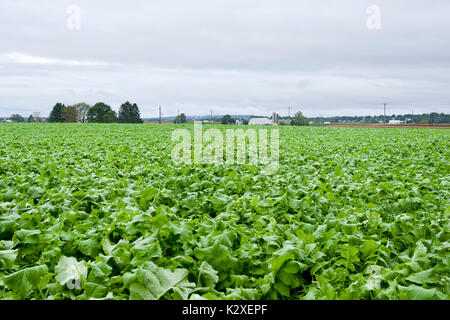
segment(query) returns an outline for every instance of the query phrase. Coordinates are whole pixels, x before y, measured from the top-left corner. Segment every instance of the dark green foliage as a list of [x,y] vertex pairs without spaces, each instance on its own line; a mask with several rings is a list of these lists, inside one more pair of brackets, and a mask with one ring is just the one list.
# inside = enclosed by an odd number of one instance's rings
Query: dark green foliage
[[118,116],[118,122],[123,123],[141,123],[143,122],[140,116],[140,112],[138,107],[136,103],[132,104],[128,101],[121,105]]
[[64,121],[65,122],[70,123],[74,123],[78,121],[80,115],[79,114],[77,107],[73,106],[66,106],[62,111],[62,117]]
[[87,118],[88,122],[93,123],[111,123],[117,121],[116,112],[112,110],[110,106],[105,104],[106,103],[98,102],[100,103],[96,103],[93,107],[88,110],[87,114]]
[[221,119],[221,123],[225,125],[228,124],[235,124],[236,122],[237,121],[228,114],[226,115]]
[[[386,115],[386,122],[389,122],[391,120],[400,120],[406,123],[411,124],[450,124],[450,114],[446,113],[430,113],[416,114],[408,113],[410,114],[396,115]],[[317,123],[329,122],[334,123],[380,123],[384,121],[384,115],[380,115],[378,116],[346,116],[324,117],[308,117],[308,120]]]
[[13,114],[9,119],[12,121],[17,122],[24,122],[25,120],[21,115],[17,114]]
[[62,117],[62,110],[64,109],[65,105],[61,103],[57,103],[53,108],[49,116],[48,122],[64,122],[64,120]]
[[187,119],[185,113],[181,113],[180,115],[177,115],[174,121],[175,125],[176,124],[186,123],[187,121]]
[[87,114],[89,110],[91,107],[89,104],[85,103],[80,103],[73,105],[75,106],[78,112],[79,119],[78,120],[83,123],[87,121]]
[[308,121],[306,119],[303,115],[302,112],[298,111],[294,116],[294,117],[291,122],[291,125],[296,126],[304,126],[308,125]]

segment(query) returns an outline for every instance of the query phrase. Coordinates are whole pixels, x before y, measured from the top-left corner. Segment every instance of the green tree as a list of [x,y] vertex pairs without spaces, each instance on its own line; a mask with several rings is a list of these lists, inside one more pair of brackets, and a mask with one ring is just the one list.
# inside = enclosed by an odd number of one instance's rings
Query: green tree
[[27,120],[27,122],[34,122],[34,118],[33,115],[30,114]]
[[48,122],[63,122],[62,115],[62,111],[65,106],[65,105],[61,103],[57,103],[53,108],[49,116]]
[[439,120],[439,114],[435,112],[431,112],[433,113],[430,113],[429,122],[429,124],[434,125],[435,123],[439,123],[438,118]]
[[78,120],[83,123],[87,121],[87,114],[89,110],[91,107],[89,104],[85,103],[79,103],[74,105],[78,112]]
[[16,122],[25,122],[25,120],[21,115],[17,114],[13,114],[12,116],[11,114],[10,120]]
[[117,118],[116,116],[116,112],[112,110],[110,106],[102,102],[99,102],[94,105],[87,113],[87,118],[88,122],[93,123],[110,123],[115,122]]
[[225,125],[228,124],[235,124],[236,120],[232,118],[228,113],[227,115],[226,115],[221,119],[221,123]]
[[79,117],[79,113],[77,107],[75,106],[67,106],[63,108],[62,113],[62,118],[64,121],[65,122],[69,122],[73,123],[78,121]]
[[298,111],[294,116],[293,120],[291,121],[291,125],[296,126],[304,126],[308,125],[308,123],[304,116],[303,116],[302,112]]
[[140,112],[138,107],[136,103],[132,104],[128,101],[121,105],[121,106],[119,110],[118,121],[118,122],[125,123],[143,123],[143,122],[140,116]]
[[185,113],[181,113],[180,115],[177,115],[174,121],[175,125],[176,124],[186,123],[187,121],[187,119]]

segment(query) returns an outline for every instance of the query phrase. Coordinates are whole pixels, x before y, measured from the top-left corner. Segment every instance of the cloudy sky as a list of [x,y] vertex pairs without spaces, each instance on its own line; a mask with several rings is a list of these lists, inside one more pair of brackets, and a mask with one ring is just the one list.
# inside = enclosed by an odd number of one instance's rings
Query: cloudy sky
[[[299,110],[309,116],[382,114],[382,102],[389,102],[388,113],[427,112],[450,112],[450,1],[446,0],[278,0],[130,0],[126,1],[80,0],[0,0],[0,117],[18,113],[26,116],[35,111],[46,117],[55,103],[59,101],[69,104],[80,102],[94,103],[100,101],[110,104],[117,111],[121,103],[129,100],[138,104],[143,117],[156,117],[161,104],[164,116],[175,115],[179,110],[189,115],[206,115],[212,109],[215,114],[252,114],[269,115],[274,110],[282,115]],[[371,5],[376,5],[380,11],[379,20],[377,13]]]

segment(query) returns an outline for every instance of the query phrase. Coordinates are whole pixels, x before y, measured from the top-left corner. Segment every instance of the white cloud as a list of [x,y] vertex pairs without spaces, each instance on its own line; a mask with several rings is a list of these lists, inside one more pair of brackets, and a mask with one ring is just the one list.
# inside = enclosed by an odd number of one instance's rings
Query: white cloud
[[5,55],[9,60],[16,63],[29,64],[53,65],[58,66],[106,66],[108,63],[93,61],[82,61],[61,59],[41,57],[18,52],[11,52]]

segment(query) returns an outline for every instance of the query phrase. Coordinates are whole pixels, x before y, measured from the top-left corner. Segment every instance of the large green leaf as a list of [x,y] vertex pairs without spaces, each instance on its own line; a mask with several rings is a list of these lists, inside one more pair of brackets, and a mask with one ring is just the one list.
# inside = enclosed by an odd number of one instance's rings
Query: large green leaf
[[87,279],[87,272],[88,270],[84,262],[78,262],[76,258],[70,257],[62,256],[59,261],[55,268],[56,277],[55,278],[58,283],[65,286],[68,282],[79,281],[81,282]]
[[46,265],[31,267],[20,270],[5,277],[3,277],[3,281],[9,289],[11,289],[17,296],[21,298],[25,298],[31,294],[33,289],[41,289],[45,285],[48,280],[46,276],[48,273],[48,269]]
[[147,262],[140,268],[136,272],[133,276],[132,280],[129,280],[130,299],[135,300],[158,300],[171,290],[175,290],[183,299],[187,298],[192,289],[195,285],[185,281],[188,274],[188,271],[184,269],[176,269],[173,271],[158,267],[151,262]]

